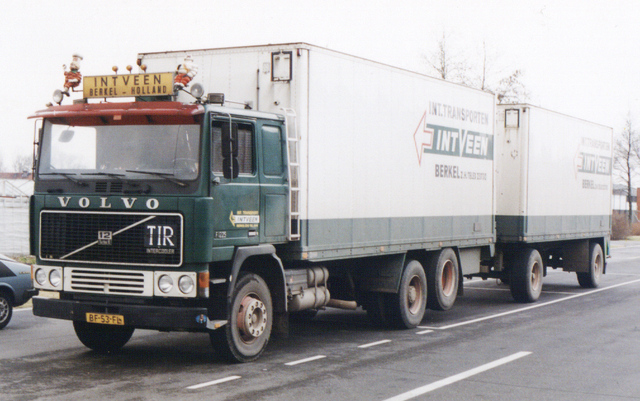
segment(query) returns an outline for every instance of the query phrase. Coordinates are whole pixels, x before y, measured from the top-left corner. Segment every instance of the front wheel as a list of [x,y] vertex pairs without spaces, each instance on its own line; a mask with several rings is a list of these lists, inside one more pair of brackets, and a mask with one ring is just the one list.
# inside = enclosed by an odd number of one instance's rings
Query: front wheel
[[97,324],[80,321],[73,321],[74,329],[79,340],[87,347],[101,354],[114,353],[118,351],[129,341],[133,334],[135,328],[127,326],[117,326]]
[[268,286],[262,278],[255,274],[245,274],[239,278],[234,290],[231,303],[228,322],[225,326],[209,333],[212,344],[223,357],[232,362],[249,362],[257,359],[265,349],[269,340],[272,326],[273,316],[272,302]]
[[526,303],[534,302],[539,298],[542,287],[544,268],[542,259],[538,251],[534,249],[527,249],[516,259],[511,267],[510,287],[512,296],[517,302]]
[[0,329],[3,329],[9,322],[11,320],[13,307],[10,299],[5,292],[0,292]]
[[401,278],[400,287],[398,294],[393,294],[390,300],[390,313],[393,325],[399,328],[405,328],[409,329],[414,328],[421,323],[425,313],[427,300],[427,282],[425,272],[423,267],[417,260],[410,260],[404,268]]
[[604,255],[601,247],[597,242],[590,245],[589,272],[577,272],[577,278],[579,283],[582,288],[596,288],[599,286],[604,269]]

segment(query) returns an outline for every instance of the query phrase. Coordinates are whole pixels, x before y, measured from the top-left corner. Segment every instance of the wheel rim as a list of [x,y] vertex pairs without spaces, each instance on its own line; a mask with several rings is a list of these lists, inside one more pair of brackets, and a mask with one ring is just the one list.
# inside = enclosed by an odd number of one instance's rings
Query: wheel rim
[[410,281],[407,290],[407,303],[409,312],[413,315],[419,313],[423,299],[423,285],[419,276],[413,276]]
[[252,343],[263,334],[266,329],[268,320],[267,311],[264,303],[253,294],[244,297],[240,305],[237,317],[237,326],[239,330],[240,336],[245,343]]
[[9,306],[7,300],[3,298],[0,298],[0,323],[5,321],[8,315],[9,310]]
[[441,278],[442,291],[443,295],[447,297],[451,296],[454,290],[455,286],[455,273],[453,264],[449,259],[443,266]]
[[603,261],[602,256],[599,252],[595,257],[594,264],[594,276],[597,280],[598,279],[602,273],[603,269]]
[[532,267],[531,274],[531,288],[535,291],[536,291],[541,287],[542,281],[542,274],[541,267],[539,263],[535,262]]

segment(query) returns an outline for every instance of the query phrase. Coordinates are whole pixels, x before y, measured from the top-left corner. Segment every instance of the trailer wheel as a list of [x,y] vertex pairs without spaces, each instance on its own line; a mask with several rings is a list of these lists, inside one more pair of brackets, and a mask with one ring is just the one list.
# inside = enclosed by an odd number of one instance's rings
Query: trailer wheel
[[6,292],[0,290],[0,330],[7,326],[12,316],[12,312],[13,308],[11,299]]
[[262,278],[255,274],[246,274],[240,277],[233,292],[229,315],[229,322],[223,327],[209,333],[212,344],[223,357],[232,362],[249,362],[257,359],[265,349],[269,340],[272,327],[273,311],[271,297],[268,286]]
[[406,265],[403,271],[401,279],[399,293],[391,295],[390,302],[390,313],[393,325],[398,328],[413,328],[420,324],[425,314],[427,299],[427,282],[425,272],[423,267],[417,260],[410,260]]
[[535,302],[539,297],[541,292],[543,279],[543,261],[538,251],[534,249],[526,249],[521,255],[521,257],[516,259],[511,267],[510,288],[512,296],[517,302],[526,303]]
[[578,272],[577,274],[578,282],[582,288],[596,288],[599,286],[604,269],[604,255],[601,246],[597,243],[592,243],[590,247],[589,272]]
[[455,252],[450,248],[445,248],[432,258],[428,267],[428,305],[430,309],[444,311],[449,310],[453,305],[457,296],[459,281],[459,264]]
[[130,339],[134,331],[134,327],[124,326],[116,326],[90,323],[82,321],[73,321],[73,326],[79,340],[87,347],[98,353],[103,354],[114,353],[120,350]]

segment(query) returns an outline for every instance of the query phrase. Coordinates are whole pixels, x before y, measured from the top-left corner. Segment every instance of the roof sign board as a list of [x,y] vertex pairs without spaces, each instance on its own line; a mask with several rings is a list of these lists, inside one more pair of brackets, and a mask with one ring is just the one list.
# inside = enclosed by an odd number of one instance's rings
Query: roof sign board
[[170,72],[168,73],[125,74],[121,75],[95,76],[91,76],[85,77],[83,85],[83,98],[127,97],[138,96],[164,96],[173,94],[173,85],[174,73]]

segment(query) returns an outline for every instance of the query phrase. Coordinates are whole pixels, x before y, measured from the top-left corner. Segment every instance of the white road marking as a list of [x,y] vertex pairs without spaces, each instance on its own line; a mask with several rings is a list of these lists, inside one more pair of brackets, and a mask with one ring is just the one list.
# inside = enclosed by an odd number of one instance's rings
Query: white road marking
[[540,303],[525,307],[509,311],[483,317],[444,326],[437,327],[419,326],[419,328],[426,329],[431,329],[444,330],[476,323],[509,315],[547,306],[558,303],[589,295],[623,286],[634,284],[640,282],[640,279],[635,280],[610,286],[609,287],[601,288],[551,301]]
[[311,357],[296,361],[285,363],[286,366],[294,366],[300,364],[309,362],[314,361],[320,359],[326,358],[326,356],[324,355],[316,355],[318,356]]
[[[510,292],[510,288],[495,288],[477,287],[473,286],[471,287],[467,287],[465,286],[464,290],[472,290],[489,291]],[[545,291],[543,288],[542,293],[549,294],[573,295],[575,294],[574,292],[570,292],[550,291]]]
[[430,329],[426,329],[428,330],[424,330],[422,331],[416,332],[417,335],[421,335],[431,333],[434,331]]
[[371,343],[358,346],[358,348],[367,348],[383,344],[391,342],[391,340],[385,339],[387,340],[383,340]]
[[427,393],[440,388],[465,379],[497,367],[511,362],[531,354],[531,352],[519,352],[514,354],[461,373],[427,385],[415,389],[388,399],[384,401],[405,401]]
[[200,389],[201,388],[215,385],[231,381],[236,380],[241,378],[241,376],[230,376],[225,378],[212,381],[191,386],[187,387],[188,390]]

